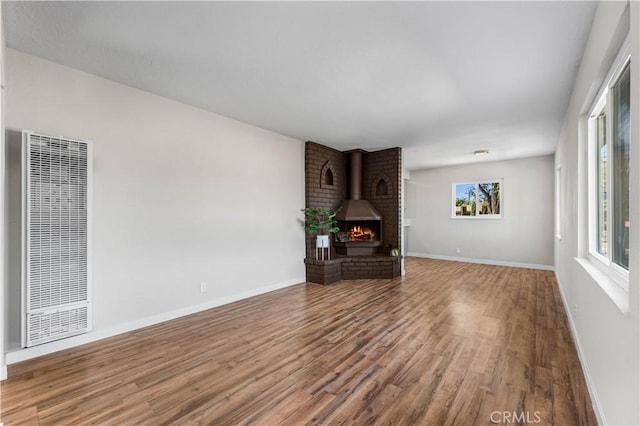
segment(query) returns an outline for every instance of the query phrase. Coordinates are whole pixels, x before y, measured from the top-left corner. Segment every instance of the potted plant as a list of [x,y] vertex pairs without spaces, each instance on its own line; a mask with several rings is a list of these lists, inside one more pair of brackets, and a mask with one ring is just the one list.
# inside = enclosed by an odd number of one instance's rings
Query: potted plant
[[401,253],[401,252],[400,248],[392,248],[390,251],[390,256],[395,257],[397,261],[398,264],[400,264],[403,257]]
[[305,231],[311,234],[316,234],[316,248],[329,248],[329,234],[338,232],[337,221],[335,218],[340,209],[333,212],[321,207],[312,208],[311,206],[301,210],[305,213]]

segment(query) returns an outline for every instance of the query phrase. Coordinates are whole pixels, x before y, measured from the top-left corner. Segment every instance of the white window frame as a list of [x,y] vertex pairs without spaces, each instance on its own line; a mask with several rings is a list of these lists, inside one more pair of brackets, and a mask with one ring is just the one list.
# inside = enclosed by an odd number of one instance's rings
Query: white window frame
[[[504,200],[503,196],[504,192],[504,183],[502,178],[495,179],[487,179],[475,181],[455,182],[452,185],[451,217],[451,219],[462,220],[481,220],[502,219],[504,212]],[[476,187],[476,212],[479,211],[479,194],[478,185],[483,184],[489,184],[492,183],[499,183],[500,185],[499,197],[500,201],[500,214],[489,214],[470,216],[456,216],[456,186],[461,185],[469,185],[474,184]]]
[[[612,167],[613,155],[612,150],[608,147],[607,156],[607,197],[608,215],[607,256],[600,254],[597,248],[598,205],[597,192],[597,168],[595,118],[605,108],[607,118],[613,117],[611,101],[609,96],[611,87],[616,83],[631,58],[631,48],[629,36],[626,38],[594,102],[589,111],[588,118],[588,240],[588,261],[599,270],[608,278],[628,292],[629,286],[629,271],[611,261],[613,238],[611,238],[611,220],[613,216],[611,208],[614,204],[614,194],[612,190]],[[612,146],[612,127],[607,120],[607,139]]]
[[562,240],[562,213],[560,204],[563,198],[562,189],[562,167],[558,166],[556,169],[555,178],[555,206],[554,219],[555,225],[555,236],[558,240]]

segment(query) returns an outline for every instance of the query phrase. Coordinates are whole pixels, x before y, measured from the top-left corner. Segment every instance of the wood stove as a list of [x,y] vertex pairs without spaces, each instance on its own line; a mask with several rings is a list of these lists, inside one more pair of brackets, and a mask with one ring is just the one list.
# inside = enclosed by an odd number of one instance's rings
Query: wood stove
[[334,237],[334,246],[337,254],[354,256],[369,255],[373,255],[382,244],[380,238],[382,225],[380,220],[358,220],[354,221],[339,221],[338,226],[340,230]]

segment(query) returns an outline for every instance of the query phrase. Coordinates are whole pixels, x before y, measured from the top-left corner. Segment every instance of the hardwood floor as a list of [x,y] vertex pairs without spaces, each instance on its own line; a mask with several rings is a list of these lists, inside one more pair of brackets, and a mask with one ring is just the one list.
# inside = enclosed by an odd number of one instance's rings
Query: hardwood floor
[[1,418],[3,424],[249,424],[273,425],[356,423],[437,425],[518,424],[592,425],[596,422],[553,273],[546,271],[408,258],[406,277],[389,280],[344,281],[330,286],[302,284],[9,367],[10,378],[1,385]]

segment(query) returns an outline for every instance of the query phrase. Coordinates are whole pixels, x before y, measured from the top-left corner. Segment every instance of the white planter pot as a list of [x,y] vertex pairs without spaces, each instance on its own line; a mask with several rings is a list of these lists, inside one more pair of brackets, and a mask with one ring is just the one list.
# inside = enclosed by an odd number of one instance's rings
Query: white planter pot
[[316,248],[329,248],[329,235],[318,235],[316,241]]

